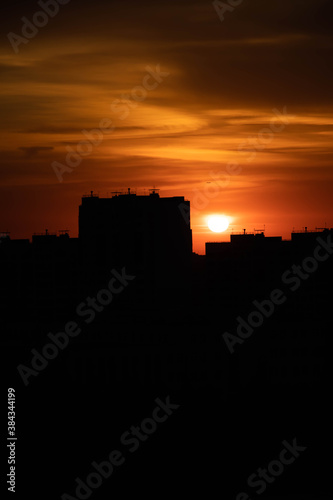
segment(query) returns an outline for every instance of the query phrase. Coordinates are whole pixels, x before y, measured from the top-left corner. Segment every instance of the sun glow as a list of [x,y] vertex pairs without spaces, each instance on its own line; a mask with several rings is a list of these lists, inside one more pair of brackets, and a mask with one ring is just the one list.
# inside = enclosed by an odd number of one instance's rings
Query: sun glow
[[207,220],[208,227],[212,232],[219,233],[223,232],[227,230],[229,226],[229,218],[225,216],[216,215],[212,216],[209,216],[208,221]]

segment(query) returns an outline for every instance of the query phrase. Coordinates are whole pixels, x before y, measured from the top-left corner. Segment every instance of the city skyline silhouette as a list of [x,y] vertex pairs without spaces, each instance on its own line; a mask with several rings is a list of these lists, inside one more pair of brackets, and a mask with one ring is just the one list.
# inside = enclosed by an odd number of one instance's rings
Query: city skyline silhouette
[[[207,243],[205,256],[192,252],[191,206],[183,197],[162,198],[155,189],[145,195],[137,195],[129,190],[109,198],[100,198],[92,193],[83,197],[79,210],[79,238],[70,238],[69,232],[34,234],[31,241],[10,239],[9,235],[3,235],[0,246],[1,286],[1,316],[7,344],[12,346],[8,360],[15,386],[37,404],[41,390],[48,405],[44,410],[49,422],[42,425],[43,431],[53,421],[52,446],[60,446],[69,438],[65,422],[61,423],[56,416],[58,411],[76,401],[71,413],[79,424],[76,432],[71,426],[71,450],[77,464],[91,463],[90,454],[77,455],[82,425],[88,427],[94,413],[96,396],[99,402],[111,391],[113,399],[122,408],[120,420],[130,424],[125,415],[136,401],[139,408],[158,394],[170,395],[174,408],[191,395],[200,395],[204,408],[189,407],[204,419],[205,407],[212,405],[217,393],[229,404],[224,423],[249,447],[250,453],[244,449],[244,463],[252,463],[254,454],[252,438],[239,428],[238,412],[251,401],[252,387],[258,387],[267,395],[256,403],[262,415],[268,412],[272,421],[290,431],[290,418],[286,421],[276,403],[281,399],[293,409],[293,419],[299,419],[311,399],[319,400],[329,389],[326,349],[328,329],[331,322],[330,307],[333,258],[332,229],[307,230],[293,233],[290,241],[265,236],[264,232],[231,234],[229,242]],[[106,434],[122,440],[119,462],[125,467],[114,472],[110,481],[127,468],[126,438],[121,434],[118,423],[109,429],[106,423],[110,408],[107,401],[99,403],[98,417]],[[102,443],[96,443],[93,432],[87,436],[87,452],[91,449],[97,457],[110,452]],[[80,475],[76,484],[76,499],[94,490]],[[150,456],[144,445],[149,433],[130,441]],[[250,419],[252,428],[261,433],[260,414]],[[230,457],[234,452],[233,438],[223,437]],[[299,439],[306,446],[304,425],[298,421]],[[27,425],[37,430],[36,423],[21,419],[21,428],[28,433]],[[63,477],[71,474],[68,460],[63,460]],[[97,460],[91,474],[104,474]],[[55,392],[60,385],[70,390],[68,395]],[[232,483],[237,477],[230,469],[229,479]],[[53,473],[42,467],[45,478]],[[314,329],[316,342],[320,349],[313,349]],[[260,441],[258,461],[265,441]],[[217,422],[219,411],[209,417]],[[211,470],[207,463],[205,475]],[[184,217],[184,202],[188,208]],[[20,303],[20,315],[15,314]],[[47,408],[53,408],[54,418]]]
[[[102,293],[99,307],[90,299],[93,309],[81,307],[80,314],[94,319],[94,327],[101,332],[103,341],[108,342],[108,335],[102,332],[110,320],[123,325],[126,331],[137,330],[139,325],[149,332],[156,322],[164,333],[169,323],[176,331],[185,328],[178,341],[185,343],[197,322],[210,327],[215,342],[225,339],[220,351],[235,352],[254,331],[260,332],[281,327],[286,335],[293,335],[296,318],[300,329],[310,333],[313,323],[328,321],[330,274],[332,270],[330,239],[333,233],[332,229],[319,229],[315,231],[293,232],[290,240],[285,241],[280,237],[266,237],[263,232],[230,234],[230,242],[206,243],[206,255],[200,256],[192,251],[192,237],[190,223],[190,204],[181,197],[162,198],[154,189],[149,195],[138,196],[129,190],[124,194],[116,194],[110,198],[100,198],[92,193],[83,197],[79,210],[79,238],[70,238],[68,232],[36,234],[29,240],[12,240],[8,235],[1,238],[0,259],[2,271],[2,314],[13,331],[12,336],[25,343],[27,338],[43,338],[44,331],[37,335],[33,327],[36,321],[50,322],[56,328],[65,324],[85,297]],[[303,376],[299,373],[292,382],[303,390],[323,377],[315,357],[307,359],[300,357],[300,366],[305,362]],[[107,284],[112,272],[120,273],[127,289],[109,305]],[[266,358],[261,376],[266,384],[274,382],[281,391],[286,381],[271,371],[272,360]],[[22,303],[26,325],[24,335],[14,324],[16,303]],[[184,218],[181,209],[186,202],[188,217]],[[278,344],[271,354],[283,353]],[[251,313],[254,318],[250,324],[245,318]],[[218,369],[219,361],[211,364],[212,370]],[[301,341],[297,349],[301,353],[305,350]],[[273,304],[270,298],[272,293],[277,300]],[[193,383],[185,377],[183,383]]]

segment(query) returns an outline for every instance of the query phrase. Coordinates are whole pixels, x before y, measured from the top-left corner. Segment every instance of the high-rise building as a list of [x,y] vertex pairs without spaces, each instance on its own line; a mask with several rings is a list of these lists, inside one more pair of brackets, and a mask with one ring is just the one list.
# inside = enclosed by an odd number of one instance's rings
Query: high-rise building
[[189,208],[189,202],[182,197],[160,197],[157,190],[150,190],[150,195],[139,195],[132,193],[129,188],[127,193],[116,193],[112,198],[101,198],[92,193],[82,198],[82,203],[79,209],[79,238],[84,262],[96,268],[115,267],[121,267],[125,266],[128,271],[144,278],[152,285],[157,288],[182,288],[188,281],[188,274],[190,269],[192,252],[192,234],[190,226],[184,218],[179,208],[180,204]]

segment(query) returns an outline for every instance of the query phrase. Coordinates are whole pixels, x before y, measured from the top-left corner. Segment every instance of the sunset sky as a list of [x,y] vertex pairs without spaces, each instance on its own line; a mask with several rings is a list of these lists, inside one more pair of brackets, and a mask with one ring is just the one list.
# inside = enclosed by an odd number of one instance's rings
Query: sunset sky
[[[59,6],[59,12],[42,27],[14,49],[12,33],[22,36],[23,16],[31,21],[41,8],[38,2],[13,0],[1,16],[1,71],[0,108],[1,144],[0,231],[10,231],[13,238],[28,238],[35,232],[69,229],[71,237],[77,236],[78,207],[82,196],[92,190],[101,195],[130,187],[141,193],[154,186],[160,189],[160,196],[183,196],[191,201],[194,252],[204,253],[204,242],[228,240],[230,232],[266,227],[266,235],[281,235],[288,239],[293,228],[333,226],[332,198],[333,166],[333,77],[332,0],[244,0],[232,11],[227,11],[222,22],[211,1],[148,1],[72,0]],[[73,170],[64,173],[60,183],[51,164],[57,162],[65,165],[69,146],[74,152],[86,136],[81,132],[98,128],[102,122],[108,125]],[[208,214],[225,214],[232,220],[227,233],[216,235],[207,228]],[[227,184],[223,173],[237,163]],[[284,116],[285,123],[276,118],[277,109]],[[158,66],[162,76],[150,76]],[[142,91],[143,81],[149,85]]]

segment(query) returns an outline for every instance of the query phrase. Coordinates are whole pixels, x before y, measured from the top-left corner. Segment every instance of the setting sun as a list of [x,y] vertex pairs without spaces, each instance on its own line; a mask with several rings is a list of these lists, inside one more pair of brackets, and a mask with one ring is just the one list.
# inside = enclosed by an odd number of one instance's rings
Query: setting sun
[[208,227],[212,232],[219,233],[226,231],[229,226],[229,220],[228,218],[224,216],[214,215],[215,216],[210,216],[208,219]]

